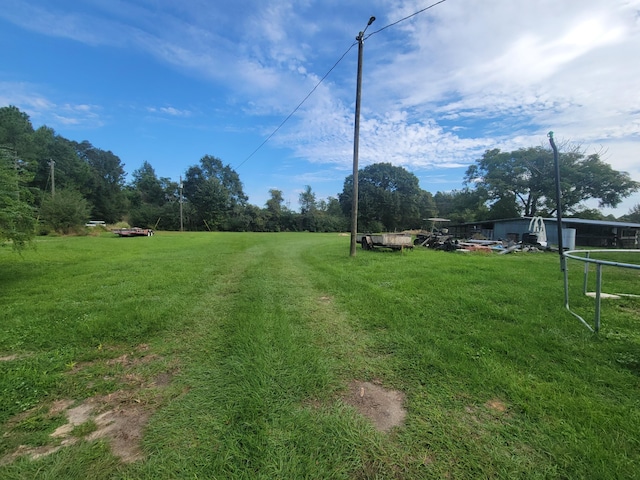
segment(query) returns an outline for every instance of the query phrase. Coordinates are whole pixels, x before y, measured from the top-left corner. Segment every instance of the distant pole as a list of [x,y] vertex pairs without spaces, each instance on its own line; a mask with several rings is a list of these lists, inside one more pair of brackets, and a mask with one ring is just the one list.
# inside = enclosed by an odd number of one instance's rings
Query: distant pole
[[183,226],[183,185],[182,178],[180,175],[179,192],[179,201],[180,221],[180,231],[182,232],[184,231]]
[[52,198],[55,197],[55,161],[54,161],[50,159],[49,163],[50,167],[51,185],[51,192]]
[[357,231],[358,199],[358,172],[359,150],[360,107],[361,103],[362,70],[363,58],[364,34],[369,26],[375,21],[375,17],[372,16],[364,30],[360,32],[356,38],[358,42],[358,54],[357,77],[355,112],[354,133],[353,170],[353,193],[352,204],[351,227],[350,256],[356,257]]

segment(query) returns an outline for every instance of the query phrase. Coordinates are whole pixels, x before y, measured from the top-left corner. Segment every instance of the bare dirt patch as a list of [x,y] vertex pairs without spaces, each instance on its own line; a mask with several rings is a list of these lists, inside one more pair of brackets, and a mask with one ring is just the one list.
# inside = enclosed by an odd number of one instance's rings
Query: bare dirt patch
[[5,362],[12,361],[18,358],[18,355],[14,354],[12,355],[4,356],[0,357],[0,362]]
[[403,405],[405,398],[404,393],[394,390],[389,390],[370,382],[363,382],[355,380],[349,386],[349,392],[344,400],[349,404],[355,407],[359,413],[371,420],[378,431],[387,432],[394,428],[402,425],[406,416],[406,411]]
[[[92,441],[99,439],[104,439],[110,444],[112,453],[126,463],[134,462],[143,458],[140,442],[145,427],[151,412],[142,405],[138,404],[133,397],[132,392],[119,391],[110,395],[92,397],[75,406],[71,407],[74,402],[70,400],[63,400],[54,402],[49,411],[49,415],[64,413],[67,418],[67,422],[56,429],[50,436],[54,444],[37,447],[29,447],[22,445],[14,451],[0,460],[2,464],[10,463],[17,458],[23,456],[28,456],[33,460],[55,453],[62,448],[75,444],[81,439]],[[90,421],[95,423],[96,429],[89,434],[79,437],[73,434],[75,428]]]
[[162,387],[170,384],[172,379],[172,375],[168,373],[159,373],[161,374],[157,375],[153,383],[153,385]]
[[485,407],[491,411],[495,413],[503,413],[507,411],[507,407],[505,403],[498,399],[492,399],[485,403]]
[[479,433],[478,426],[494,422],[499,422],[508,421],[510,417],[509,410],[509,406],[503,401],[498,398],[493,398],[484,403],[482,406],[472,405],[465,406],[464,411],[466,415],[463,419],[473,428],[475,433]]
[[126,406],[108,410],[94,417],[94,421],[97,425],[98,429],[87,436],[85,440],[92,441],[101,438],[107,439],[111,447],[112,453],[126,463],[134,462],[143,458],[143,454],[140,448],[140,442],[142,438],[143,431],[149,418],[150,412],[140,405],[130,404]]
[[[109,443],[113,454],[126,463],[134,462],[143,458],[140,442],[146,425],[160,397],[162,389],[170,384],[176,371],[156,373],[150,378],[134,370],[136,366],[147,365],[162,358],[156,355],[150,354],[139,358],[135,356],[123,355],[113,359],[100,361],[105,365],[119,368],[123,370],[116,376],[124,388],[106,395],[96,395],[80,402],[69,399],[60,399],[51,403],[46,416],[50,418],[62,415],[66,416],[66,423],[58,427],[50,436],[50,444],[38,447],[20,446],[0,459],[0,464],[7,464],[22,456],[28,456],[33,460],[49,455],[63,448],[74,444],[81,440],[92,441],[103,439]],[[76,365],[70,373],[74,374],[82,370],[82,366]],[[144,344],[138,348],[138,352],[147,352]],[[86,362],[83,367],[93,366],[97,362]],[[15,424],[17,419],[11,419],[7,425]],[[11,435],[10,429],[4,436]]]

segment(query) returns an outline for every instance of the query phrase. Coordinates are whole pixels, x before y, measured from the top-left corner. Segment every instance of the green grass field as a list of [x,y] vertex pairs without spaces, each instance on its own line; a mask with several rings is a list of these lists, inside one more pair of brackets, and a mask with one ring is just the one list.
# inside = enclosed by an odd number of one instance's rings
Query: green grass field
[[[603,300],[601,333],[593,335],[563,308],[563,283],[557,256],[549,253],[503,255],[457,254],[421,249],[403,252],[359,250],[356,258],[349,257],[349,237],[333,234],[159,233],[152,238],[118,238],[112,235],[38,239],[35,248],[18,255],[9,248],[0,248],[0,478],[7,479],[174,479],[546,478],[640,478],[640,303],[637,299]],[[400,426],[381,432],[359,408],[353,382],[366,382],[402,393],[407,416]],[[594,300],[582,296],[582,264],[570,263],[571,305],[591,322]],[[607,268],[603,288],[639,294],[638,271]]]

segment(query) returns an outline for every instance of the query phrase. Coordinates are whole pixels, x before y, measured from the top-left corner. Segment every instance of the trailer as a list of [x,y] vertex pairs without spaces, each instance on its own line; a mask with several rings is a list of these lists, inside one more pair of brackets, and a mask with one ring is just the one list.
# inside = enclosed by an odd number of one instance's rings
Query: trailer
[[137,227],[131,228],[124,228],[112,230],[115,234],[121,237],[126,237],[147,236],[153,236],[155,232],[151,229],[145,229]]
[[364,250],[371,250],[375,247],[389,248],[396,250],[402,250],[405,248],[413,248],[412,238],[410,234],[400,233],[385,233],[381,234],[359,234],[355,237],[358,244],[359,242]]

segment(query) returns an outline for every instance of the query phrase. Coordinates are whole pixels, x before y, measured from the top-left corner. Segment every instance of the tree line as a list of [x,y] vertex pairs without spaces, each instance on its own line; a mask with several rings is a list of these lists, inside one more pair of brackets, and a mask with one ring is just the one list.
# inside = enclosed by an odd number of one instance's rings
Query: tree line
[[[88,219],[103,220],[110,224],[125,222],[132,225],[163,230],[259,231],[264,232],[293,231],[329,232],[349,230],[353,185],[353,175],[345,178],[342,192],[326,199],[319,199],[308,184],[299,196],[299,210],[293,210],[285,204],[282,191],[273,188],[265,205],[260,207],[249,203],[238,173],[220,159],[208,154],[186,170],[181,184],[173,179],[158,176],[149,161],[133,171],[128,183],[122,161],[116,154],[96,147],[87,141],[78,142],[66,139],[47,126],[34,129],[28,115],[13,106],[0,108],[0,239],[21,248],[37,233],[59,232],[64,234],[81,231]],[[555,211],[552,155],[548,149],[536,147],[510,152],[489,150],[467,169],[462,189],[432,194],[420,188],[418,178],[406,169],[386,163],[368,165],[359,171],[359,226],[362,231],[396,231],[426,227],[426,218],[441,216],[460,222],[538,215],[552,215]],[[614,206],[640,187],[624,172],[615,171],[596,154],[587,155],[577,147],[561,155],[563,206],[566,213],[589,218],[602,217],[598,211],[585,209],[581,202],[594,198],[600,200],[600,206]],[[639,221],[640,207],[636,206],[629,214],[628,220]]]

